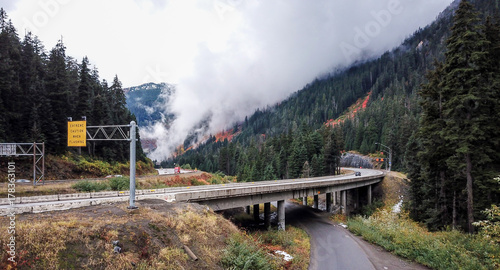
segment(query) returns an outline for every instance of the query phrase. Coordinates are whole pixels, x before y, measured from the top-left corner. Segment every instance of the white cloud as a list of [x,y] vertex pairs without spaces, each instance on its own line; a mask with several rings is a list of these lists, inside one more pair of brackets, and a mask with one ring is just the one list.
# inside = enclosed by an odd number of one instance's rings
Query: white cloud
[[97,66],[103,78],[111,80],[116,73],[126,87],[150,81],[176,83],[177,93],[170,106],[178,116],[170,131],[159,129],[153,134],[159,141],[160,150],[153,154],[158,159],[166,157],[176,145],[182,143],[188,131],[206,115],[213,115],[209,131],[215,131],[225,127],[253,112],[256,108],[272,104],[301,88],[317,76],[330,71],[337,66],[347,65],[361,57],[377,55],[396,46],[417,29],[430,23],[452,0],[318,0],[314,1],[292,0],[173,0],[169,1],[147,0],[39,0],[36,5],[27,0],[17,0],[16,8],[8,13],[21,34],[27,25],[44,41],[47,48],[53,47],[62,34],[68,54],[80,60],[85,55]]

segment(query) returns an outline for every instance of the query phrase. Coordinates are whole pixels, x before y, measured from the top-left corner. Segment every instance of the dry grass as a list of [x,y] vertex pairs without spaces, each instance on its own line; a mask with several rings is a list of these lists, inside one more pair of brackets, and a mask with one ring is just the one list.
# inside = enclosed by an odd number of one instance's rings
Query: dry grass
[[[140,269],[223,269],[221,262],[233,235],[245,235],[232,223],[210,210],[206,206],[179,203],[169,204],[159,200],[146,200],[137,202],[139,209],[131,211],[126,208],[128,204],[124,203],[97,206],[63,211],[21,215],[16,216],[16,265],[7,264],[8,254],[4,251],[0,261],[0,269]],[[296,258],[289,264],[277,257],[272,261],[281,269],[306,269],[309,261],[309,239],[306,233],[293,227],[288,227],[286,232],[271,231],[255,234],[253,238],[257,246],[267,253],[271,253],[278,247]],[[0,230],[0,245],[5,247],[10,236],[6,230]],[[188,246],[198,258],[195,262],[184,252],[184,246]],[[9,218],[0,217],[0,228],[8,227]],[[113,243],[118,239],[121,253],[115,253]]]
[[[86,208],[81,211],[68,211],[35,215],[21,215],[17,217],[16,230],[16,248],[17,256],[16,265],[7,264],[7,256],[5,252],[0,265],[1,270],[15,266],[19,269],[182,269],[221,269],[219,262],[228,235],[238,232],[237,228],[228,221],[201,206],[195,205],[178,204],[175,208],[166,206],[163,201],[161,204],[144,204],[137,210],[130,212],[124,204]],[[183,249],[183,245],[187,245],[199,257],[199,261],[193,261],[188,258]],[[9,236],[6,230],[0,230],[0,244],[5,247]],[[121,254],[114,254],[113,242],[119,239],[122,250]],[[1,228],[6,228],[8,219],[2,216],[0,222]]]

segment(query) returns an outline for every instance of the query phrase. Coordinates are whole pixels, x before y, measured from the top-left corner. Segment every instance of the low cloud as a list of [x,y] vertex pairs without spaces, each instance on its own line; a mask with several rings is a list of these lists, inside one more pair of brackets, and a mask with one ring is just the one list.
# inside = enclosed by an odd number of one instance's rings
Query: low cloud
[[341,1],[287,1],[238,1],[222,14],[222,18],[234,16],[237,25],[223,44],[223,49],[214,48],[208,43],[199,44],[196,57],[194,57],[192,73],[180,78],[175,96],[170,105],[177,117],[168,130],[161,125],[157,125],[142,135],[158,139],[158,148],[151,154],[152,158],[160,160],[167,158],[177,146],[181,145],[193,128],[210,115],[207,132],[213,134],[231,126],[253,112],[257,108],[275,104],[313,80],[318,76],[332,71],[336,68],[350,65],[355,61],[378,55],[396,46],[419,27],[428,24],[449,1],[442,1],[439,6],[435,1]]
[[313,1],[295,0],[112,0],[105,1],[41,0],[35,4],[29,0],[15,0],[16,7],[10,14],[21,34],[28,27],[50,48],[63,36],[70,55],[80,59],[87,54],[102,76],[110,81],[116,73],[126,87],[152,81],[176,84],[176,94],[164,107],[165,112],[172,112],[177,116],[168,129],[160,123],[152,127],[142,129],[142,137],[156,139],[158,147],[150,156],[158,161],[167,158],[203,120],[209,119],[206,128],[197,130],[200,136],[215,133],[234,124],[257,109],[279,102],[319,76],[362,59],[376,56],[398,45],[413,32],[431,22],[453,0],[383,0],[377,1],[357,0],[347,1],[317,0]]

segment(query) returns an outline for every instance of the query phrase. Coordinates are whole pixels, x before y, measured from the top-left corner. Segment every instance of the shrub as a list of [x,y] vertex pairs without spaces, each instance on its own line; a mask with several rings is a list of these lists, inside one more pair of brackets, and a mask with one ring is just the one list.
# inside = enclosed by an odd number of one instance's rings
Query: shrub
[[192,170],[191,166],[189,165],[191,164],[185,164],[181,166],[182,169],[187,170]]
[[[115,177],[108,180],[111,190],[116,191],[130,190],[130,178],[128,177]],[[137,186],[137,180],[136,182],[136,188]]]
[[364,206],[361,209],[361,215],[364,216],[369,217],[373,215],[377,209],[381,208],[385,206],[384,202],[383,202],[379,200],[375,200],[372,204]]
[[94,181],[84,180],[86,181],[79,181],[71,186],[73,188],[81,192],[96,192],[105,190],[109,188],[108,184],[106,182]]
[[487,216],[487,220],[479,221],[474,223],[474,226],[479,227],[480,233],[486,237],[491,239],[500,245],[500,207],[496,206],[497,205],[492,205],[490,209],[486,209],[483,213]]
[[254,244],[247,239],[240,235],[236,234],[229,239],[228,247],[224,250],[223,257],[220,261],[225,269],[263,269],[261,270],[274,269],[271,267],[272,263],[268,255],[259,248]]

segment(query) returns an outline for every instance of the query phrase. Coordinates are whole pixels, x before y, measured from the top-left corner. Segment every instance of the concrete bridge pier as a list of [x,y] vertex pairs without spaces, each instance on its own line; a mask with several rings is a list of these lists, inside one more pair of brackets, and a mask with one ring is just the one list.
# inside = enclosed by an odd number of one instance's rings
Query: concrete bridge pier
[[260,218],[259,217],[259,205],[257,204],[255,205],[253,205],[253,211],[254,221],[259,222]]
[[367,195],[368,205],[371,205],[372,201],[372,185],[368,185],[367,188]]
[[314,209],[318,209],[319,207],[319,197],[318,195],[314,195],[314,202],[313,207]]
[[277,202],[278,206],[278,230],[283,231],[285,230],[285,201],[283,200]]
[[347,190],[343,190],[342,192],[341,190],[341,210],[342,208],[341,214],[347,215],[348,214],[347,203]]
[[326,193],[326,210],[329,214],[332,210],[332,193]]
[[354,195],[355,198],[354,209],[358,209],[360,206],[360,198],[359,194],[360,192],[360,188],[357,188],[353,190],[355,194]]
[[246,209],[245,210],[248,215],[250,215],[251,211],[250,206],[246,206]]
[[271,203],[265,203],[264,206],[264,224],[266,229],[268,229],[270,228],[271,210]]
[[306,206],[307,206],[307,197],[302,197],[303,201],[303,205]]

